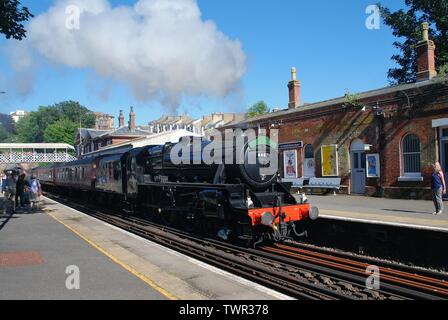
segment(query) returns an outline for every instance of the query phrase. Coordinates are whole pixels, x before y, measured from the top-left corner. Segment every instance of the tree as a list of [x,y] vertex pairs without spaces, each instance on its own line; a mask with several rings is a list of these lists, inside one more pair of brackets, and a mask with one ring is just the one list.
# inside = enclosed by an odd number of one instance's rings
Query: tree
[[0,142],[3,142],[9,138],[9,134],[8,132],[4,127],[2,123],[0,123]]
[[78,102],[66,101],[50,106],[43,106],[39,107],[38,111],[32,112],[20,120],[17,126],[17,137],[20,142],[35,143],[40,143],[45,141],[45,130],[51,125],[63,119],[67,120],[71,123],[75,123],[78,128],[81,122],[83,127],[90,128],[94,126],[95,122],[95,118],[92,112],[85,107],[80,105]]
[[416,44],[422,39],[421,23],[426,22],[430,23],[430,37],[434,42],[436,46],[436,67],[438,70],[443,66],[448,64],[448,0],[405,0],[408,10],[402,9],[392,13],[388,8],[379,5],[382,15],[385,24],[391,27],[393,31],[393,35],[400,39],[394,42],[394,46],[401,52],[392,56],[392,60],[396,61],[399,66],[388,71],[388,77],[392,84],[408,83],[416,81],[417,65]]
[[15,131],[15,124],[12,118],[9,114],[6,114],[0,113],[0,123],[3,127],[8,133],[13,134]]
[[74,122],[79,123],[81,121],[82,126],[88,128],[94,127],[95,123],[95,117],[93,113],[85,107],[79,104],[79,102],[70,101],[67,101],[56,104],[54,107],[58,108],[59,115],[65,117]]
[[44,143],[66,143],[74,146],[75,140],[75,136],[79,125],[76,123],[66,118],[57,121],[46,128],[44,134]]
[[249,108],[248,111],[247,115],[250,119],[251,118],[261,115],[266,114],[270,112],[270,110],[267,104],[263,101],[259,101]]
[[45,128],[40,127],[38,117],[36,112],[32,112],[18,121],[16,128],[17,134],[17,138],[19,142],[28,143],[39,143],[43,142],[43,132]]
[[33,17],[28,8],[21,5],[19,0],[0,0],[0,33],[3,33],[7,39],[13,38],[19,40],[21,40],[26,37],[26,31],[22,23],[26,21]]

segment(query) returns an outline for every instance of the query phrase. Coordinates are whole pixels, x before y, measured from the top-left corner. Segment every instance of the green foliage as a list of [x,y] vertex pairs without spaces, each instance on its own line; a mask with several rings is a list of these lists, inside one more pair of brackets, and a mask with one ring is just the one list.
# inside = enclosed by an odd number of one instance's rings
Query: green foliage
[[9,141],[14,135],[14,127],[12,119],[9,115],[4,114],[0,114],[0,143],[2,143],[11,142]]
[[392,13],[388,8],[379,5],[385,24],[392,27],[393,35],[399,39],[393,43],[400,52],[391,58],[398,64],[397,68],[389,69],[388,76],[392,84],[416,82],[417,66],[416,44],[422,40],[422,35],[421,24],[427,21],[430,25],[430,39],[433,40],[436,46],[436,66],[438,69],[442,66],[448,63],[448,0],[405,0],[408,10],[402,9]]
[[348,92],[346,92],[345,97],[345,104],[346,106],[359,107],[363,106],[360,101],[360,96],[357,94],[351,94]]
[[1,141],[3,143],[17,143],[19,142],[18,139],[17,135],[9,134],[5,140]]
[[37,115],[33,112],[21,119],[17,124],[16,128],[17,134],[17,138],[19,142],[28,143],[36,143],[43,142],[43,132],[39,124],[39,120]]
[[29,12],[28,8],[21,5],[19,0],[0,0],[0,33],[4,34],[7,39],[13,38],[19,40],[21,40],[26,37],[26,31],[22,23],[28,20],[34,16]]
[[249,108],[247,114],[248,117],[251,118],[261,115],[266,114],[270,112],[270,110],[267,104],[263,101],[259,101]]
[[44,143],[66,143],[74,146],[75,140],[75,136],[78,128],[78,124],[66,118],[59,120],[52,124],[47,127],[44,132]]
[[0,142],[2,142],[6,140],[9,136],[9,133],[8,132],[4,127],[2,123],[0,123]]
[[[90,128],[94,126],[95,120],[93,113],[86,108],[82,106],[77,102],[68,101],[45,107],[39,107],[38,111],[32,112],[20,120],[16,127],[18,141],[26,143],[59,142],[66,142],[72,144],[74,143],[75,135],[74,131],[72,129],[73,127],[78,128],[81,120],[82,126],[85,127]],[[63,131],[57,129],[62,124],[67,125],[68,131]],[[73,132],[73,136],[69,139],[67,137],[67,132]],[[60,133],[59,140],[55,140],[58,132]],[[47,129],[51,126],[51,128],[47,133]],[[58,124],[56,126],[52,126],[54,124]],[[47,141],[47,137],[50,141]]]
[[0,123],[6,131],[10,134],[16,133],[15,132],[15,124],[13,120],[9,114],[6,114],[0,113]]
[[448,63],[446,64],[445,64],[439,68],[438,78],[439,77],[444,77],[448,76]]

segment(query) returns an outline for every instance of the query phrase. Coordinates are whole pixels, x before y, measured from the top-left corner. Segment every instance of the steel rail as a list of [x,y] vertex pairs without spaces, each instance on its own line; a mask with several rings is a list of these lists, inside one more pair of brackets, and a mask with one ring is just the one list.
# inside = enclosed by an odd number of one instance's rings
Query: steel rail
[[348,260],[357,261],[362,263],[366,263],[369,265],[373,265],[387,269],[391,269],[411,274],[415,274],[436,280],[441,280],[447,282],[448,277],[448,273],[439,271],[425,269],[418,267],[413,266],[405,265],[399,262],[387,261],[376,258],[371,257],[363,256],[353,253],[344,252],[332,249],[320,247],[313,245],[305,243],[301,243],[294,241],[282,243],[284,245],[290,247],[296,248],[300,248],[314,252],[341,258],[350,259]]
[[[274,246],[281,249],[314,257],[345,264],[352,266],[361,268],[364,270],[373,264],[370,263],[357,261],[346,258],[338,257],[334,256],[330,254],[326,254],[309,250],[302,249],[291,246],[280,244],[275,244]],[[398,276],[405,279],[413,280],[413,281],[417,280],[423,283],[441,287],[442,288],[448,288],[448,282],[445,280],[436,279],[423,275],[416,273],[412,273],[394,269],[387,267],[377,266],[382,274],[389,274],[393,276]]]
[[[380,273],[381,287],[385,288],[390,291],[415,298],[432,299],[446,299],[448,296],[448,290],[435,286],[389,275],[385,275]],[[366,274],[366,269],[357,268],[349,265],[326,260],[327,259],[316,258],[308,255],[300,254],[293,252],[270,247],[264,247],[259,250],[273,254],[294,259],[298,264],[301,262],[309,263],[327,267],[334,270],[338,270],[356,275],[362,276]],[[384,279],[388,282],[388,284],[384,283]],[[391,286],[389,283],[394,284],[396,284]],[[356,278],[350,278],[354,280]],[[408,287],[411,290],[407,290]]]

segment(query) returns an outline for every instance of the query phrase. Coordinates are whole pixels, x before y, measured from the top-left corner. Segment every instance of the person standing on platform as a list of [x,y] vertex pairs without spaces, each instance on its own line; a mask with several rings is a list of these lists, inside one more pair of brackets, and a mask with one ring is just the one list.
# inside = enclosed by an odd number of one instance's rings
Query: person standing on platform
[[38,209],[39,207],[40,195],[41,197],[42,191],[41,186],[39,181],[36,177],[35,175],[32,175],[29,183],[30,193],[30,204],[31,202],[30,208],[31,210]]
[[1,179],[1,190],[2,194],[5,194],[6,190],[6,181],[7,177],[5,173],[4,175],[2,172]]
[[[25,174],[21,174],[18,179],[16,183],[16,189],[15,202],[17,206],[17,207],[21,207],[23,208],[25,206],[24,201],[24,194],[26,185]],[[20,199],[20,204],[19,201],[19,197]]]
[[446,186],[445,179],[440,163],[436,162],[433,166],[434,170],[432,177],[432,182],[431,184],[433,201],[435,206],[436,211],[432,214],[437,215],[442,214],[444,209],[443,200],[443,195],[446,194]]
[[5,214],[6,212],[7,202],[12,202],[12,213],[15,213],[16,203],[15,204],[16,186],[16,182],[15,173],[16,172],[12,171],[11,172],[7,172],[7,178],[5,182],[5,194],[3,207],[4,211]]

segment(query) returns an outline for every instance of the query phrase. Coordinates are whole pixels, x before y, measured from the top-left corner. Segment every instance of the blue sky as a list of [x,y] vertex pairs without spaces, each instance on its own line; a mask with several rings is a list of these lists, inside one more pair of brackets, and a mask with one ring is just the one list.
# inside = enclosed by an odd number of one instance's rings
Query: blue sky
[[[264,0],[197,0],[204,19],[214,21],[220,30],[229,37],[240,41],[247,58],[246,71],[235,92],[226,98],[198,97],[185,97],[181,103],[178,113],[188,112],[193,118],[214,112],[242,111],[258,100],[265,100],[270,107],[286,107],[288,102],[287,82],[290,78],[290,68],[295,65],[301,83],[302,101],[309,103],[342,96],[346,91],[359,92],[388,86],[387,70],[394,65],[390,58],[396,52],[392,44],[394,40],[390,29],[382,24],[380,30],[369,30],[365,27],[366,7],[377,1],[361,0],[317,0],[313,1],[283,0],[274,1]],[[129,106],[134,106],[137,113],[137,123],[143,124],[164,114],[169,110],[156,101],[142,102],[136,99],[125,84],[116,81],[107,100],[101,98],[100,89],[92,91],[92,83],[101,85],[103,79],[94,76],[93,70],[70,68],[43,62],[36,75],[33,89],[28,95],[22,96],[12,91],[0,96],[0,112],[7,112],[17,109],[34,110],[40,105],[46,105],[65,100],[76,100],[92,110],[106,112],[117,116],[120,109],[128,110]],[[35,15],[45,12],[53,4],[53,0],[22,0],[23,4],[29,7]],[[10,63],[0,55],[0,85],[14,80]],[[393,9],[403,6],[403,0],[382,0],[383,4]],[[128,0],[111,0],[112,5],[132,5],[136,1]],[[0,35],[0,48],[8,42]]]

